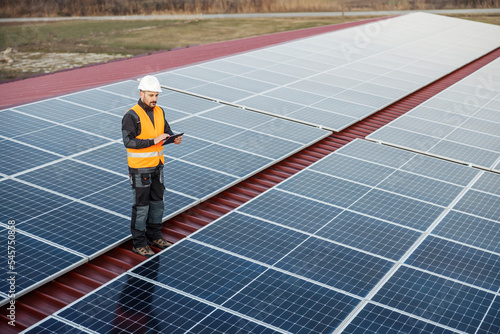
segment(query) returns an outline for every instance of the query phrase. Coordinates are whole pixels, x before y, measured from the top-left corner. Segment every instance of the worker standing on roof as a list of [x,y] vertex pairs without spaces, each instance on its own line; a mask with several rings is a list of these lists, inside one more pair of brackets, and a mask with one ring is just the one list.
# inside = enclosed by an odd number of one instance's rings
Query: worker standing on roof
[[[148,75],[141,79],[138,88],[140,92],[140,98],[137,104],[127,111],[122,120],[122,133],[124,145],[127,149],[130,182],[131,182],[134,199],[131,218],[131,229],[133,244],[132,250],[136,253],[148,257],[155,254],[149,245],[163,249],[171,245],[163,236],[161,231],[164,208],[164,201],[163,166],[164,162],[163,145],[165,140],[174,134],[165,118],[163,109],[157,105],[158,95],[162,90],[159,82],[156,77]],[[182,136],[175,138],[174,144],[182,143]]]

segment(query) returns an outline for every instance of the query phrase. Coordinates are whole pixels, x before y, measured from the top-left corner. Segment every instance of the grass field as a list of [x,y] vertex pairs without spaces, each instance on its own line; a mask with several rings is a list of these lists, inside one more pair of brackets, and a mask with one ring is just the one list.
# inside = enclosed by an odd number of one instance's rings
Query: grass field
[[[23,78],[53,70],[49,68],[32,66],[28,67],[12,66],[20,61],[21,55],[30,54],[32,63],[44,55],[62,53],[75,53],[84,56],[95,53],[113,55],[117,58],[150,53],[162,50],[167,50],[194,45],[204,44],[272,33],[360,20],[367,17],[355,17],[347,16],[343,17],[266,18],[220,19],[167,21],[163,20],[137,21],[66,21],[30,24],[0,24],[0,50],[12,48],[11,58],[16,61],[10,64],[6,63],[0,63],[0,81]],[[500,15],[468,15],[466,16],[454,16],[476,21],[500,25]],[[76,66],[83,66],[80,58]]]

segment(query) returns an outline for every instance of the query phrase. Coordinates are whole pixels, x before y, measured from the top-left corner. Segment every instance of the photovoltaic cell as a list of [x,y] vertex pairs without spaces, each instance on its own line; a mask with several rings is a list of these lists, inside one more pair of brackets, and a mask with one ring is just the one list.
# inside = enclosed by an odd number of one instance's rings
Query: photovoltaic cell
[[253,131],[245,131],[221,141],[221,144],[252,153],[274,159],[279,159],[290,154],[295,151],[303,147],[303,145],[279,138]]
[[500,332],[500,322],[498,321],[500,318],[500,300],[498,296],[492,304],[489,311],[486,316],[477,332],[479,334],[484,334]]
[[270,83],[263,82],[258,80],[250,79],[243,79],[239,77],[232,77],[218,81],[222,85],[232,87],[237,87],[242,90],[257,93],[263,92],[271,89],[277,87],[277,85]]
[[316,235],[362,250],[387,258],[395,260],[400,259],[416,241],[422,235],[419,232],[372,218],[348,211],[344,211],[321,229]]
[[446,206],[450,204],[458,195],[461,191],[462,187],[421,176],[410,174],[404,172],[396,171],[390,176],[378,185],[379,188],[394,192],[439,205]]
[[173,161],[165,165],[164,172],[165,187],[176,192],[180,192],[193,197],[201,199],[225,188],[237,180],[236,177],[220,173],[216,171],[179,161]]
[[364,194],[370,189],[366,186],[330,176],[307,170],[292,178],[288,179],[279,185],[277,189],[281,189],[292,192],[317,200],[335,205],[346,207],[354,203]]
[[447,330],[429,323],[408,316],[399,312],[390,310],[373,304],[368,304],[352,322],[347,327],[342,333],[351,334],[365,333],[366,334],[377,334],[381,333],[390,334],[410,333],[431,334],[452,334],[456,332]]
[[60,99],[75,103],[99,110],[106,111],[114,109],[123,107],[125,109],[132,106],[136,103],[139,98],[139,94],[136,98],[131,98],[121,95],[111,93],[106,91],[96,89],[92,89],[86,91],[70,94],[60,97]]
[[500,287],[500,278],[498,274],[500,271],[500,256],[498,255],[434,237],[428,237],[412,254],[406,263],[413,266],[448,277],[496,292]]
[[479,327],[484,316],[488,311],[495,295],[488,292],[413,269],[405,267],[401,267],[373,298],[374,301],[402,311],[417,315],[421,317],[464,332],[473,332]]
[[[74,156],[73,160],[81,161],[101,168],[128,176],[128,172],[127,153],[126,149],[122,143],[111,143],[110,145],[106,145]],[[168,152],[171,147],[169,145],[168,150],[166,146],[164,151]],[[167,162],[170,159],[166,158]]]
[[384,145],[373,145],[366,141],[356,140],[339,149],[336,153],[340,153],[347,156],[354,157],[390,167],[397,168],[407,164],[416,154],[406,151],[397,149]]
[[342,290],[364,297],[385,274],[392,267],[393,263],[340,245],[332,244],[331,242],[311,237],[287,255],[273,266],[287,271]]
[[[58,275],[88,260],[55,246],[41,241],[23,234],[17,230],[15,234],[15,250],[14,263],[13,267],[7,267],[9,258],[7,252],[13,250],[8,248],[9,235],[6,228],[1,228],[1,251],[0,259],[5,265],[6,270],[2,270],[0,286],[1,291],[7,292],[10,291],[10,283],[7,279],[13,277],[15,278],[15,291],[13,292],[17,298],[30,290],[46,281],[50,280],[54,275]],[[16,221],[16,227],[18,220],[12,217],[10,218]]]
[[[289,230],[283,227],[270,224],[265,222],[236,212],[232,212],[220,219],[217,224],[211,225],[193,235],[193,239],[209,244],[213,245],[226,250],[267,264],[272,265],[296,247],[306,236],[299,232]],[[231,234],[231,238],[226,237]]]
[[171,92],[165,91],[165,95],[162,91],[162,99],[165,102],[160,102],[160,106],[164,105],[170,109],[172,109],[188,114],[194,114],[208,110],[212,108],[219,107],[220,104],[211,100],[201,98],[190,95],[177,92]]
[[183,157],[183,160],[232,175],[240,178],[250,175],[272,163],[275,160],[253,154],[220,145],[213,145],[197,151]]
[[121,117],[114,115],[100,113],[100,114],[78,119],[78,120],[67,122],[66,125],[97,135],[102,136],[108,138],[112,140],[117,140],[122,138],[121,125]]
[[282,88],[278,88],[273,90],[266,95],[284,100],[287,99],[292,102],[302,104],[310,105],[318,102],[324,99],[325,97],[320,95],[291,88],[284,87]]
[[211,314],[191,329],[188,333],[195,334],[229,333],[249,333],[270,334],[281,333],[274,330],[255,323],[245,319],[220,310],[216,310]]
[[471,168],[464,168],[464,166],[457,164],[451,164],[447,161],[418,154],[416,155],[401,168],[402,170],[414,173],[457,185],[466,186],[470,183],[479,172],[477,169]]
[[208,111],[202,114],[203,117],[217,121],[224,122],[236,126],[248,128],[253,128],[266,123],[271,122],[277,118],[271,116],[260,113],[250,112],[246,110],[225,105]]
[[243,314],[248,315],[289,332],[298,334],[331,332],[352,310],[359,303],[357,299],[277,271],[269,270],[250,284],[234,297],[227,301],[224,306]]
[[94,115],[101,114],[98,110],[93,109],[78,105],[59,99],[51,99],[20,106],[17,106],[13,109],[29,115],[38,117],[48,121],[56,122],[61,124],[78,119]]
[[76,327],[52,317],[48,317],[48,318],[39,323],[34,327],[23,332],[29,334],[29,333],[46,334],[66,333],[71,334],[79,334],[90,333],[82,329]]
[[437,227],[433,230],[433,234],[440,236],[486,250],[500,254],[500,245],[497,240],[500,236],[500,225],[496,221],[481,218],[476,216],[463,213],[453,210],[446,215]]
[[169,144],[164,146],[164,153],[167,157],[180,158],[209,146],[213,144],[211,141],[199,139],[191,136],[187,134],[183,135],[183,140],[181,145],[175,145]]
[[261,132],[282,138],[309,145],[316,141],[318,137],[325,137],[325,130],[324,130],[285,120],[285,119],[274,118],[270,121],[258,126],[253,128],[253,130]]
[[17,222],[22,222],[42,214],[46,212],[66,204],[70,202],[70,200],[58,195],[33,187],[12,179],[7,179],[0,182],[0,197],[2,201],[2,209],[0,212],[0,222],[6,223],[9,220],[14,220]]
[[364,196],[351,207],[351,209],[377,218],[390,221],[412,228],[417,229],[424,232],[430,225],[444,210],[444,208],[395,194],[378,190],[373,190]]
[[236,101],[245,97],[248,95],[248,92],[230,87],[214,83],[211,83],[199,86],[190,90],[189,92],[200,96],[209,97],[216,100],[229,101]]
[[133,201],[132,190],[131,185],[129,180],[124,180],[116,184],[114,184],[95,192],[81,198],[85,202],[104,208],[120,215],[129,216],[131,213],[131,208]]
[[[57,125],[50,128],[50,131],[45,129],[30,133],[29,136],[23,137],[23,142],[36,147],[59,154],[67,156],[88,150],[110,142],[110,140],[90,134],[63,126]],[[56,132],[57,136],[47,134]]]
[[156,281],[208,301],[221,304],[244,287],[263,272],[267,268],[254,263],[213,249],[187,240],[173,247],[168,256],[161,256],[149,261],[156,261],[157,265],[145,264],[138,267],[131,272],[146,277],[156,276]]
[[53,129],[56,125],[53,123],[42,120],[37,119],[33,117],[16,112],[12,110],[5,110],[0,113],[0,135],[9,138],[15,138],[22,137],[24,141],[29,133],[30,136],[37,131],[43,130],[46,131],[50,128]]
[[296,229],[310,233],[314,233],[339,214],[341,210],[333,206],[325,204],[278,190],[274,189],[263,194],[246,205],[243,206],[237,210],[250,215],[255,215],[261,218]]
[[457,210],[477,215],[486,218],[494,220],[498,220],[498,217],[500,217],[500,197],[477,191],[471,190],[460,200],[454,208]]
[[495,173],[483,173],[478,181],[474,183],[473,188],[478,190],[483,191],[500,196],[500,175]]
[[80,198],[96,192],[112,185],[123,181],[124,177],[112,173],[70,160],[65,160],[56,164],[40,168],[18,176],[19,179],[47,189],[49,189],[74,198]]
[[197,117],[192,117],[175,123],[175,129],[188,129],[189,135],[202,139],[211,141],[212,142],[218,142],[227,138],[235,135],[244,131],[243,129],[239,128],[219,122],[213,121],[208,119]]
[[133,80],[125,80],[127,81],[123,81],[116,83],[99,87],[98,89],[117,94],[127,96],[127,97],[135,99],[137,101],[139,98],[138,82]]
[[344,124],[351,124],[357,121],[357,118],[343,115],[335,113],[330,110],[326,110],[317,108],[308,107],[304,107],[288,114],[287,113],[287,118],[299,121],[306,121],[315,124],[319,127],[321,127],[329,122],[334,120],[339,123]]
[[[0,173],[7,175],[11,175],[39,166],[41,162],[45,163],[54,161],[61,158],[60,156],[44,151],[39,150],[35,148],[20,144],[10,140],[6,140],[2,145],[3,147],[2,164],[0,164]],[[18,163],[22,160],[22,164]]]
[[[361,116],[366,115],[373,112],[371,107],[361,104],[355,102],[357,101],[350,101],[335,97],[333,98],[328,98],[315,103],[312,107],[327,111],[344,115],[346,120],[350,118],[355,118],[356,120],[360,120]],[[348,124],[339,124],[344,127]]]
[[393,168],[373,164],[373,163],[338,154],[334,154],[324,158],[313,166],[311,170],[317,171],[339,177],[349,180],[372,186],[375,186],[385,179],[395,171]]
[[73,202],[26,221],[21,222],[16,226],[21,230],[27,232],[59,245],[78,252],[89,257],[94,256],[114,244],[125,239],[129,236],[129,220],[115,215],[77,202]]

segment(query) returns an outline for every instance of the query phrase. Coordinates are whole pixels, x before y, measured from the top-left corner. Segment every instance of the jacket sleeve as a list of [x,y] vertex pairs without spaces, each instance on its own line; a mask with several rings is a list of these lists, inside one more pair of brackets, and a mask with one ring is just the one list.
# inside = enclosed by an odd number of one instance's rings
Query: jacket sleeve
[[174,135],[173,131],[171,130],[170,126],[167,121],[165,116],[165,112],[163,110],[165,120],[164,121],[165,124],[164,133],[171,135]]
[[136,138],[140,133],[140,121],[139,117],[133,110],[129,110],[124,116],[122,120],[122,135],[124,146],[127,148],[137,149],[146,148],[154,145],[154,139],[140,139]]

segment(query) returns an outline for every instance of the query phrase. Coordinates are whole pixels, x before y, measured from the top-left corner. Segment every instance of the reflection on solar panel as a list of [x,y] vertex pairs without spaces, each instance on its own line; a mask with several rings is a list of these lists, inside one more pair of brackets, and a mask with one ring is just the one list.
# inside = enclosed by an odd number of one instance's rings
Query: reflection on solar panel
[[330,130],[339,131],[496,48],[500,46],[498,39],[500,27],[492,25],[423,13],[414,13],[375,22],[353,28],[336,31],[182,68],[159,74],[160,83],[167,87],[269,114],[323,127]]
[[[0,198],[3,204],[0,216],[0,227],[5,228],[8,221],[14,221],[23,245],[17,249],[19,262],[24,261],[17,273],[26,276],[17,282],[17,297],[78,264],[94,257],[130,238],[128,223],[132,205],[125,150],[121,137],[121,117],[138,100],[137,83],[132,80],[0,111],[0,138],[3,142],[4,152],[3,163],[0,169]],[[263,115],[176,92],[165,92],[162,96],[167,106],[165,110],[167,119],[177,132],[187,132],[182,145],[169,145],[165,147],[165,204],[164,219],[172,217],[220,191],[330,134],[331,132]],[[7,263],[7,243],[3,242],[1,260]],[[2,294],[3,303],[6,296]]]
[[370,135],[368,139],[378,141],[424,153],[500,172],[500,58],[484,67],[423,103],[404,115]]
[[[500,254],[497,241],[500,236],[500,195],[497,188],[490,191],[488,184],[500,182],[499,175],[482,170],[359,139],[345,146],[183,240],[58,313],[53,317],[99,332],[134,331],[135,326],[172,333],[224,333],[229,332],[290,333],[496,333],[498,329],[500,286]],[[480,196],[484,207],[470,204],[470,196]],[[127,314],[133,308],[134,315]]]

